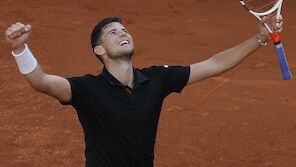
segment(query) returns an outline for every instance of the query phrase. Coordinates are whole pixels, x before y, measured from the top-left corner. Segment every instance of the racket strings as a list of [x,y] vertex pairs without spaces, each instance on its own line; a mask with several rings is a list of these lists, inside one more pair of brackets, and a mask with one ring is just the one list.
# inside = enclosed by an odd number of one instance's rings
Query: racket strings
[[277,0],[244,0],[244,1],[249,8],[253,11],[256,12],[261,13],[265,12],[269,10],[276,4]]

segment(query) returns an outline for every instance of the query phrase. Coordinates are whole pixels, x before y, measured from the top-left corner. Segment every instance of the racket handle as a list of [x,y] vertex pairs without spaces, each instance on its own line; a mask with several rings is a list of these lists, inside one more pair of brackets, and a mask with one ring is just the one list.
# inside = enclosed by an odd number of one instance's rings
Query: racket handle
[[286,58],[283,46],[281,42],[280,41],[276,43],[275,42],[275,47],[277,56],[280,64],[283,80],[288,80],[292,78],[292,73],[290,71]]

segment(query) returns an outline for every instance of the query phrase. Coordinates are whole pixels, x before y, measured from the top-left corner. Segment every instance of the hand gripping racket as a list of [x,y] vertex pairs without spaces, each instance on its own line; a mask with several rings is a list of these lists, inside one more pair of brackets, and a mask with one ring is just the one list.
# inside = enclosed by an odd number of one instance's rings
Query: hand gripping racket
[[[269,15],[274,12],[276,11],[276,17],[278,18],[280,17],[282,2],[283,4],[283,0],[240,0],[240,2],[247,10],[261,21],[263,21],[261,17]],[[284,80],[288,80],[292,78],[292,75],[289,69],[284,50],[280,37],[280,33],[274,33],[272,29],[269,27],[267,23],[264,23],[265,26],[269,32],[269,33],[271,37],[274,42],[275,47],[277,56],[280,64],[281,68],[282,75]]]

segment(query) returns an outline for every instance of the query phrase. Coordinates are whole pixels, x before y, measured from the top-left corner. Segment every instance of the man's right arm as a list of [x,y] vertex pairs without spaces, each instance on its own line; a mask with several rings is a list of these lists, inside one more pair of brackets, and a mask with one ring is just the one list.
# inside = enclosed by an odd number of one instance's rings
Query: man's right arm
[[57,99],[62,102],[67,102],[71,100],[71,88],[70,84],[68,80],[62,77],[55,75],[53,75],[45,74],[42,69],[38,64],[37,66],[32,72],[28,74],[23,74],[26,79],[35,90],[44,93],[53,97]]
[[7,43],[11,46],[12,50],[20,71],[33,88],[37,91],[44,93],[53,97],[63,102],[70,102],[72,94],[71,92],[71,88],[70,84],[68,80],[62,77],[54,75],[45,74],[42,69],[38,64],[35,58],[25,43],[28,39],[32,29],[30,25],[25,25],[21,23],[17,23],[12,25],[5,31],[5,36]]

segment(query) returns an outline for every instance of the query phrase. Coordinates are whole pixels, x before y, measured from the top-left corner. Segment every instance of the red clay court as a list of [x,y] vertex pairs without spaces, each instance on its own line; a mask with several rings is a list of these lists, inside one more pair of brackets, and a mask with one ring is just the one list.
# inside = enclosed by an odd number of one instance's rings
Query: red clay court
[[[1,0],[0,5],[0,32],[4,32],[11,24],[17,21],[32,24],[33,30],[29,44],[32,50],[45,72],[66,77],[81,75],[86,73],[97,74],[101,71],[102,66],[92,53],[90,43],[90,33],[94,25],[103,18],[109,16],[121,16],[133,36],[136,49],[133,65],[139,68],[155,65],[169,64],[174,65],[188,65],[205,59],[216,53],[240,43],[255,34],[257,26],[257,19],[244,10],[238,0],[228,0],[221,4],[216,0],[113,0],[32,0],[28,1],[16,0]],[[155,167],[296,167],[296,83],[295,78],[289,81],[283,81],[274,48],[271,44],[252,55],[236,68],[222,75],[185,88],[180,95],[173,94],[165,101],[160,119],[155,150]],[[73,108],[61,106],[57,100],[34,91],[19,73],[2,34],[1,36],[0,79],[0,167],[82,167],[84,163],[84,141],[82,129]],[[296,73],[295,41],[296,31],[296,0],[286,0],[282,12],[285,24],[282,38],[291,70]]]

